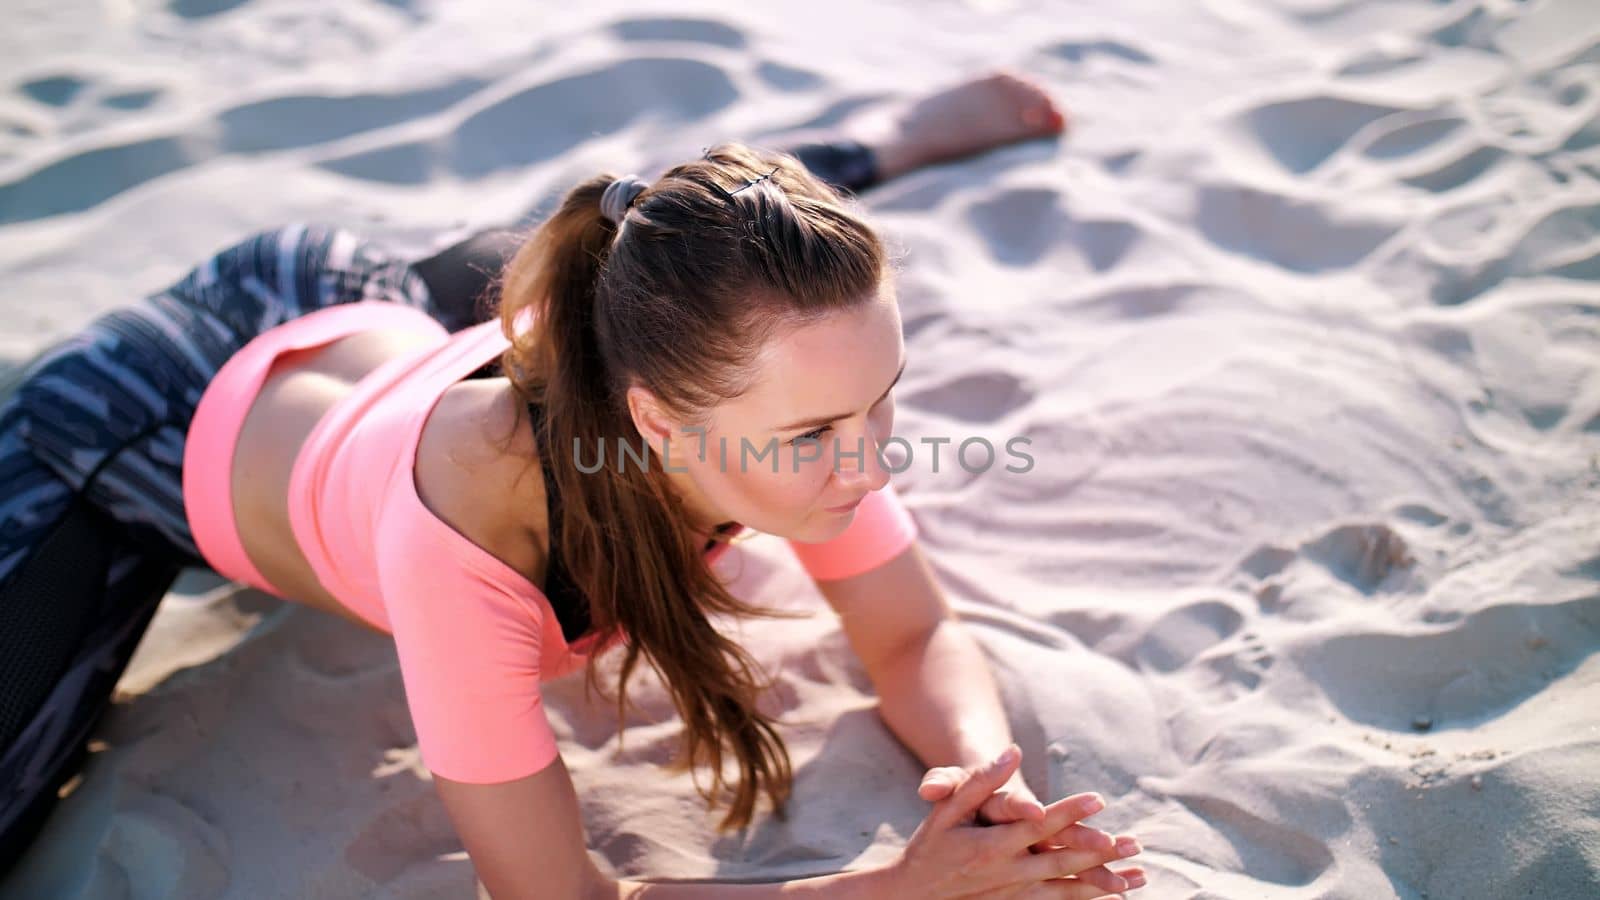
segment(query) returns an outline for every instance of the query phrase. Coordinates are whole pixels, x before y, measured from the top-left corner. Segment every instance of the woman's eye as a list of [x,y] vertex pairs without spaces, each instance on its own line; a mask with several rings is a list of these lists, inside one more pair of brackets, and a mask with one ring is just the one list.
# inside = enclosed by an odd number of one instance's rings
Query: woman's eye
[[829,430],[831,426],[824,425],[810,432],[800,435],[788,442],[792,446],[801,440],[808,439],[814,440],[818,439]]

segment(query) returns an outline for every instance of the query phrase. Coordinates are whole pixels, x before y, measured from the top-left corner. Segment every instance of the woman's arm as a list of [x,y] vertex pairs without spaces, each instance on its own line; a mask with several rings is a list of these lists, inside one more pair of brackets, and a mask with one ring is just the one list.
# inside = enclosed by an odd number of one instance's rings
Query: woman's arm
[[[927,766],[972,765],[990,759],[1012,742],[1012,735],[988,661],[974,639],[947,604],[919,548],[913,543],[891,560],[871,570],[839,580],[818,580],[818,588],[840,617],[845,634],[866,668],[880,699],[880,713],[891,731]],[[1021,785],[1021,776],[1011,779]]]
[[587,853],[578,803],[568,770],[559,757],[535,775],[496,784],[469,784],[435,776],[435,788],[483,884],[493,900],[674,900],[681,898],[752,898],[783,897],[872,898],[900,896],[889,882],[895,873],[889,868],[868,869],[780,883],[760,884],[658,883],[613,880],[600,873]]
[[[924,558],[913,543],[886,563],[848,578],[818,583],[820,589],[840,615],[848,638],[862,660],[880,697],[879,712],[892,732],[930,768],[918,792],[925,800],[938,801],[960,781],[949,767],[968,768],[990,758],[1013,741],[995,678],[979,645],[947,605]],[[988,823],[1041,820],[1047,809],[1027,786],[1019,766],[979,808],[979,819]],[[1118,845],[1116,837],[1097,829],[1076,825],[1040,841],[1034,848],[1039,853],[1058,846],[1109,853]],[[1113,892],[1124,889],[1110,870],[1099,866],[1081,879]],[[1137,841],[1122,845],[1137,848]]]
[[756,884],[718,884],[702,882],[658,883],[635,881],[614,882],[595,900],[687,900],[737,898],[823,898],[827,900],[879,900],[908,895],[892,882],[891,871],[884,868],[875,868],[776,883]]
[[[892,862],[877,868],[768,884],[662,883],[608,879],[595,868],[585,850],[577,802],[569,776],[559,758],[537,773],[517,781],[478,785],[436,779],[436,787],[492,900],[697,900],[703,898],[825,898],[843,900],[913,897],[935,900],[997,895],[1018,896],[1047,882],[1055,888],[1039,895],[1081,900],[1105,894],[1104,879],[1083,877],[1113,858],[1103,853],[1063,848],[1032,856],[1024,850],[1046,835],[1067,829],[1098,808],[1093,795],[1077,795],[1052,804],[1041,821],[988,827],[971,825],[977,809],[1015,770],[1021,756],[1014,747],[996,759],[964,771],[960,784],[946,797],[938,801]],[[1081,876],[1077,883],[1058,880],[1070,875]]]
[[[880,713],[892,731],[928,766],[966,765],[991,758],[1012,741],[997,687],[981,650],[948,606],[915,542],[919,530],[891,483],[865,497],[846,531],[821,545],[790,542],[797,556],[841,620],[848,639],[867,670],[880,697]],[[1031,803],[1035,802],[1019,774],[1006,785]],[[986,818],[1003,811],[1004,796],[984,808]]]

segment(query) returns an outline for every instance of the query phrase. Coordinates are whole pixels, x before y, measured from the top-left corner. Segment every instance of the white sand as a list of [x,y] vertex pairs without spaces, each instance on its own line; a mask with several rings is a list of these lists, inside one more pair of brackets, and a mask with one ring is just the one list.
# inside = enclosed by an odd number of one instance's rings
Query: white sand
[[[612,5],[194,0],[12,1],[0,30],[0,354],[14,360],[130,298],[159,288],[248,231],[302,218],[338,221],[413,251],[537,208],[594,168],[631,169],[670,151],[837,119],[998,63],[1044,78],[1074,112],[1076,133],[913,174],[868,196],[885,231],[910,252],[901,286],[911,363],[898,395],[902,436],[1031,437],[1033,472],[964,474],[947,452],[936,475],[921,456],[898,480],[950,595],[998,666],[1031,783],[1048,798],[1096,789],[1111,803],[1092,823],[1141,836],[1152,897],[1594,897],[1600,868],[1600,253],[1600,13],[1590,0],[1142,2],[797,3],[780,15],[735,2]],[[0,891],[5,897],[470,897],[472,872],[419,764],[391,646],[337,619],[228,587],[168,603],[143,646],[82,787],[63,804],[38,850]],[[844,639],[780,541],[761,537],[727,565],[749,597],[819,609],[809,624],[754,623],[745,632],[785,674],[773,708],[785,712],[799,779],[789,824],[765,818],[743,838],[717,839],[686,778],[662,772],[677,726],[641,717],[619,758],[609,709],[585,707],[578,678],[549,685],[548,707],[579,789],[594,857],[616,875],[767,880],[870,864],[889,857],[920,821],[919,763],[890,736]],[[658,685],[637,694],[658,721],[670,709]]]

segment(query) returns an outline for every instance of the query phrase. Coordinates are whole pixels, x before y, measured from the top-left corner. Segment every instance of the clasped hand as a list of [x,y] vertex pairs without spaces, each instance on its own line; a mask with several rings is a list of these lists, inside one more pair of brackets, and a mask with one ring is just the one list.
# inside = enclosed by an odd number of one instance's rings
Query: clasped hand
[[[1141,852],[1138,841],[1129,834],[1116,837],[1078,821],[1103,809],[1105,803],[1095,792],[1071,795],[1046,806],[1037,799],[1020,777],[1021,750],[1013,745],[996,760],[973,767],[947,766],[928,769],[917,793],[936,807],[912,836],[899,866],[909,885],[923,890],[925,896],[1093,898],[1144,886],[1145,874],[1137,866],[1113,872],[1106,864]],[[951,855],[966,860],[964,865],[951,865]]]

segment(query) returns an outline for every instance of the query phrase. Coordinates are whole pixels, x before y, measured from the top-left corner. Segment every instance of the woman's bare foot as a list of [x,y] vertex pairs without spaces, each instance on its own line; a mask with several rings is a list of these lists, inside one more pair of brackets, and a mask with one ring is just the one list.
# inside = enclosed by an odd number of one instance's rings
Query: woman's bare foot
[[1020,141],[1060,134],[1066,129],[1066,118],[1043,87],[1010,70],[1002,68],[931,94],[896,112],[889,121],[865,122],[846,131],[873,149],[880,180],[887,180],[926,165],[964,157]]

